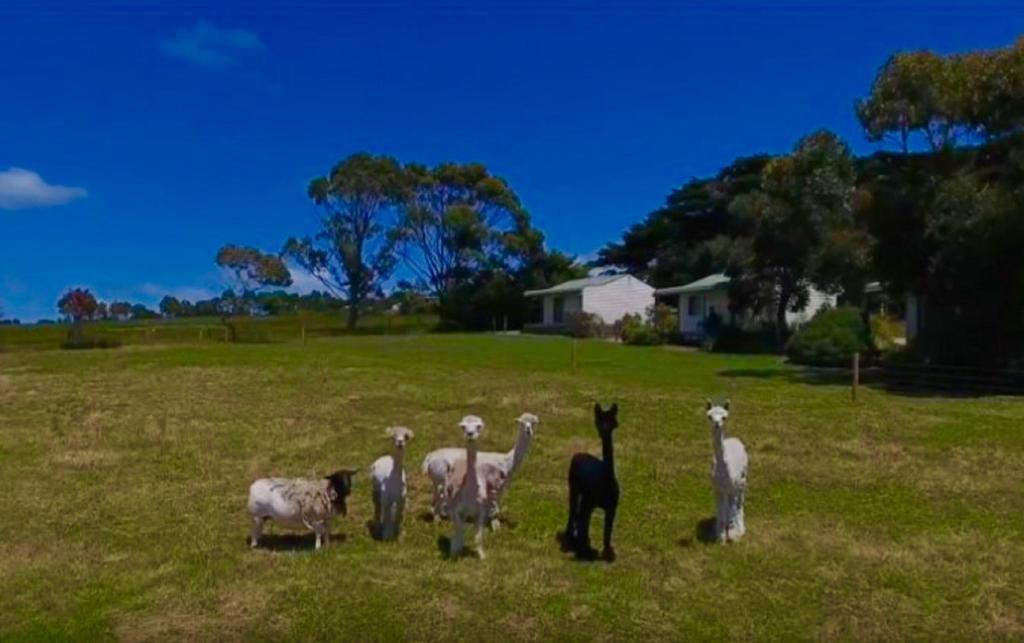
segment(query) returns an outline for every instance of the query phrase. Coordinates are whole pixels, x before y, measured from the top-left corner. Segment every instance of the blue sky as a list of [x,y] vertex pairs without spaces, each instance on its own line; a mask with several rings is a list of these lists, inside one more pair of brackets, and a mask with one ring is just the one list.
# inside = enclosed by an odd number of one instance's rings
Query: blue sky
[[227,241],[277,251],[288,236],[311,233],[314,213],[305,195],[306,182],[352,152],[364,150],[418,162],[479,161],[510,181],[553,246],[575,254],[589,254],[659,205],[670,189],[689,178],[711,173],[741,154],[786,152],[802,133],[831,127],[863,154],[871,151],[852,116],[852,101],[865,93],[878,66],[895,50],[929,48],[942,52],[1004,46],[1024,33],[1024,2],[835,2],[643,2],[338,2],[299,0],[284,3],[129,0],[0,0],[0,309],[6,317],[53,317],[59,294],[69,286],[89,286],[103,299],[125,298],[153,303],[166,292],[193,299],[219,292],[225,284],[212,263],[216,250]]

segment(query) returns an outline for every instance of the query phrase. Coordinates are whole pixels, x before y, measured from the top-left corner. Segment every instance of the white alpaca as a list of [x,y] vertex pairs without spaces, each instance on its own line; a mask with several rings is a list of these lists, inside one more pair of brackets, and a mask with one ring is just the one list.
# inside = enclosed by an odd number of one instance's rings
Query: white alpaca
[[397,539],[402,525],[405,501],[407,493],[404,465],[405,446],[414,436],[413,432],[405,427],[391,427],[386,430],[386,435],[393,439],[393,454],[380,457],[373,464],[370,469],[375,516],[375,525],[382,540]]
[[[516,420],[518,427],[517,439],[511,451],[505,452],[478,452],[476,462],[500,467],[506,478],[506,484],[500,491],[490,512],[492,527],[497,528],[498,501],[507,489],[512,477],[518,470],[526,457],[536,428],[540,419],[532,413],[523,413]],[[430,477],[433,491],[432,511],[436,517],[446,517],[444,492],[446,481],[449,473],[458,461],[463,461],[468,457],[466,448],[439,448],[429,453],[423,461],[422,472]]]
[[711,425],[712,443],[714,452],[711,469],[711,478],[716,500],[716,537],[721,542],[738,540],[745,534],[744,501],[748,472],[748,456],[744,446],[739,439],[725,437],[725,424],[729,414],[729,400],[720,405],[713,405],[709,399],[707,405],[707,415]]
[[483,422],[478,416],[466,416],[460,423],[467,441],[466,458],[455,462],[447,474],[444,492],[445,508],[454,525],[454,533],[450,545],[451,557],[460,554],[464,546],[465,521],[472,520],[476,526],[475,546],[479,559],[485,558],[483,547],[483,536],[490,507],[495,502],[498,491],[505,484],[506,476],[500,468],[492,464],[478,462],[477,442],[483,429]]

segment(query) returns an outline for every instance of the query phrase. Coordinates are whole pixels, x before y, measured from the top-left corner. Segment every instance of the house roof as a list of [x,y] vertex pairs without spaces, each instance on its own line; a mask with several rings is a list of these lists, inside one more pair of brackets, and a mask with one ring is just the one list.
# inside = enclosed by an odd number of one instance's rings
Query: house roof
[[524,295],[528,297],[575,292],[581,291],[585,288],[604,285],[630,275],[624,274],[616,274],[570,280],[546,289],[525,291]]
[[658,289],[653,293],[657,296],[701,292],[713,290],[730,282],[730,277],[722,273],[716,273],[702,278],[693,282],[680,286]]

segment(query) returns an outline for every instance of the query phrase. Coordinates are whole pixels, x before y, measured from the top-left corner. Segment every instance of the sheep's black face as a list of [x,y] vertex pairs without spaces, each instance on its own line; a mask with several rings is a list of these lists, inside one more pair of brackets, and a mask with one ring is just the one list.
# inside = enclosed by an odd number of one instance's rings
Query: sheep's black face
[[598,432],[602,436],[610,436],[613,431],[618,427],[618,421],[617,419],[618,407],[616,402],[609,409],[605,410],[599,404],[595,404],[594,409],[594,414],[595,426]]
[[352,487],[352,477],[356,471],[348,470],[340,470],[326,478],[329,482],[335,494],[333,502],[336,510],[343,515],[347,515],[347,509],[346,498],[350,495]]

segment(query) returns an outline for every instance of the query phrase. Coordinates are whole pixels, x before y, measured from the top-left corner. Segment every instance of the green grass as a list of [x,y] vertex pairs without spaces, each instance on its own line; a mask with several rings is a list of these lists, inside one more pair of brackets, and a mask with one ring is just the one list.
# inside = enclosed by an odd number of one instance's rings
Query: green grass
[[[950,399],[900,396],[868,389],[852,404],[846,386],[808,383],[772,357],[731,356],[581,342],[578,375],[569,373],[569,342],[563,338],[410,335],[327,338],[308,342],[153,344],[103,351],[16,351],[0,354],[0,628],[0,639],[256,639],[636,639],[1021,639],[1024,635],[1024,503],[1020,488],[1024,459],[1024,403],[1008,398]],[[481,448],[505,450],[513,443],[513,417],[528,409],[543,418],[532,450],[504,505],[509,527],[487,535],[488,560],[444,558],[438,545],[451,526],[422,521],[430,490],[418,467],[428,449],[459,443],[458,418],[473,411],[489,422]],[[245,505],[248,482],[256,476],[324,474],[343,465],[361,470],[348,517],[337,521],[332,547],[313,554],[309,537],[286,541],[286,549],[249,551]],[[576,563],[558,551],[554,535],[565,523],[567,461],[576,450],[600,451],[589,410],[595,400],[621,404],[616,460],[623,492],[616,535],[616,563]],[[752,457],[746,540],[731,546],[706,545],[696,538],[698,524],[712,515],[709,432],[702,411],[705,396],[732,397],[731,432],[744,440]],[[366,467],[389,447],[382,431],[391,422],[415,429],[408,465],[411,488],[404,532],[399,543],[374,543],[364,526],[372,511]]]

